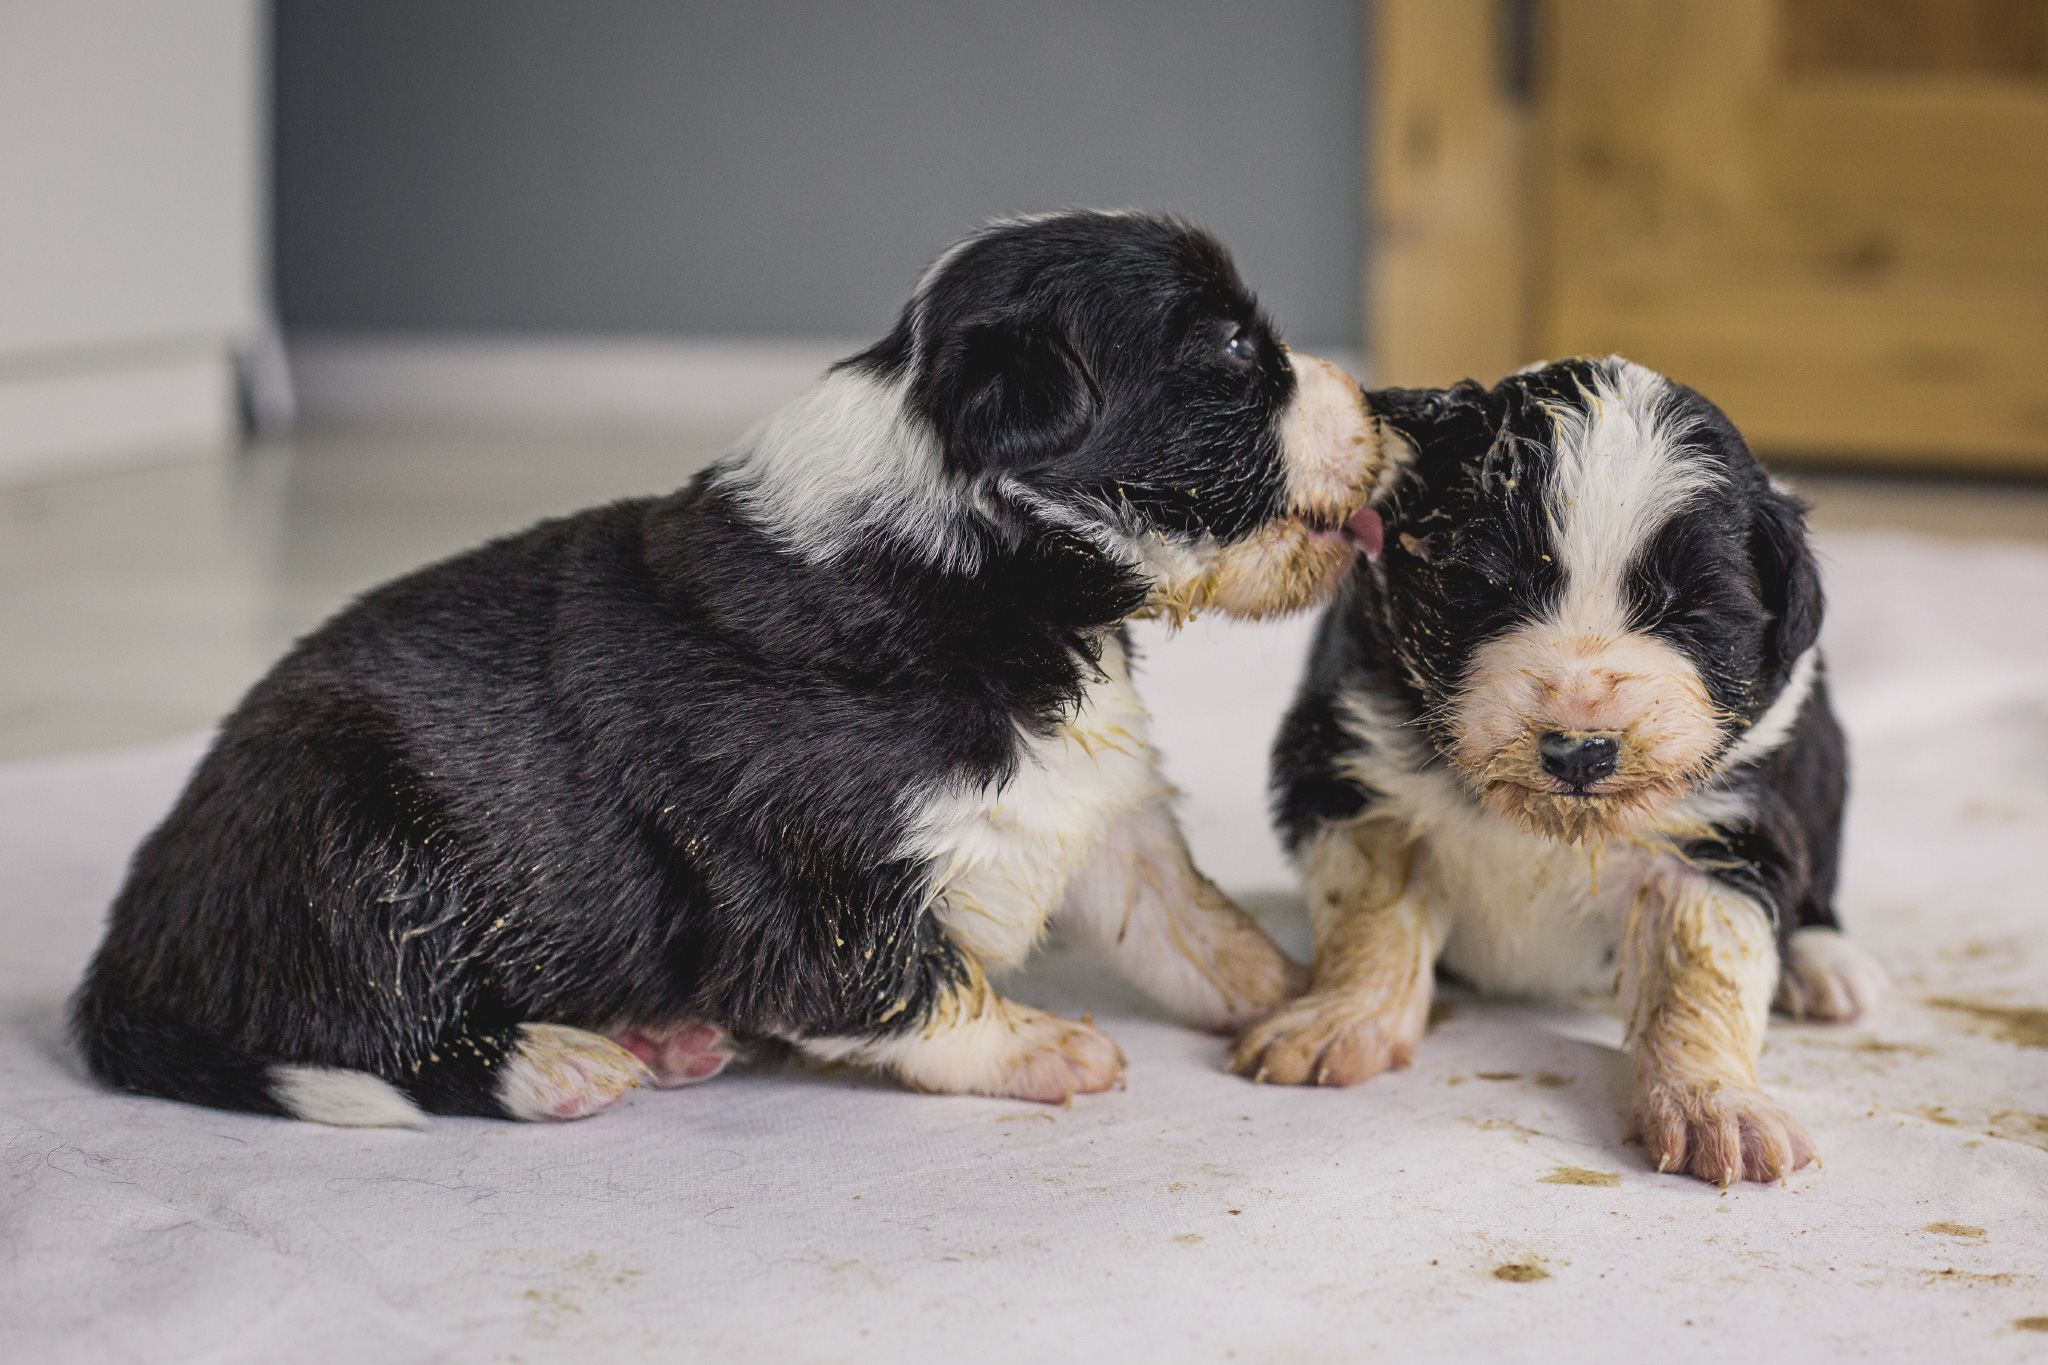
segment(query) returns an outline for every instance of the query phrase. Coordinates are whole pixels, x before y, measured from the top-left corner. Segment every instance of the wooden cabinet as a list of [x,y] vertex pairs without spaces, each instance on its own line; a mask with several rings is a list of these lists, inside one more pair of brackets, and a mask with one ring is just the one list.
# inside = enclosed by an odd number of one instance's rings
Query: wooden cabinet
[[254,0],[5,0],[0,3],[0,480],[161,450],[218,448],[236,435],[233,353],[262,333],[265,309],[265,8]]
[[1542,4],[1384,0],[1376,8],[1378,255],[1368,321],[1378,379],[1437,383],[1469,374],[1489,380],[1527,359],[1618,351],[1692,384],[1724,406],[1762,452],[1805,459],[2048,473],[2048,0],[1549,0]]

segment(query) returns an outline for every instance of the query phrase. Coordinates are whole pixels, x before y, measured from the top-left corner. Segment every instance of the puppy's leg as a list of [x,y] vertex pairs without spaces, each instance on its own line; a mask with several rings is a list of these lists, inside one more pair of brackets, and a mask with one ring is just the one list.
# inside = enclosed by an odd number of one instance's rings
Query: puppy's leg
[[473,1115],[528,1120],[561,1120],[582,1118],[611,1106],[631,1088],[654,1083],[654,1077],[644,1062],[619,1044],[596,1033],[557,1024],[525,1023],[484,1036],[462,1036],[441,1044],[404,1087],[428,1113]]
[[1737,1180],[1773,1181],[1811,1161],[1815,1147],[1802,1126],[1758,1087],[1755,1069],[1776,979],[1777,957],[1768,916],[1754,901],[1690,870],[1673,866],[1651,875],[1637,891],[1624,938],[1619,986],[1635,1067],[1631,1125],[1658,1171],[1681,1171],[1725,1186]]
[[1224,1031],[1235,1029],[1300,991],[1307,982],[1304,970],[1285,956],[1257,924],[1195,868],[1173,812],[1163,798],[1147,804],[1111,826],[1097,853],[1068,886],[1057,922],[1076,939],[1104,953],[1125,976],[1192,1026]]
[[862,1037],[797,1039],[797,1045],[807,1054],[826,1061],[852,1061],[886,1070],[917,1090],[938,1093],[966,1093],[1065,1103],[1075,1094],[1104,1090],[1122,1082],[1124,1059],[1116,1044],[1094,1027],[1004,999],[991,988],[978,962],[962,951],[957,978],[943,986],[931,1008],[893,1033]]
[[1347,1086],[1408,1063],[1425,1029],[1434,984],[1433,965],[1443,940],[1442,927],[1431,919],[1410,883],[1414,849],[1405,831],[1389,822],[1370,821],[1324,831],[1309,852],[1305,882],[1316,933],[1311,993],[1276,1011],[1240,1036],[1228,1064],[1233,1071],[1266,1083]]

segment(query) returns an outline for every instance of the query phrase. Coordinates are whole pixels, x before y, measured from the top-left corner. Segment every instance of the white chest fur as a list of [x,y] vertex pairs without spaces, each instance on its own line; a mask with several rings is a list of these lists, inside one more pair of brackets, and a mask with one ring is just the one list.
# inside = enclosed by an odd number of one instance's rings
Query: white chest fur
[[1656,856],[1634,845],[1574,846],[1528,834],[1489,812],[1474,810],[1457,830],[1434,829],[1419,851],[1415,871],[1421,894],[1447,935],[1441,960],[1446,967],[1491,994],[1546,997],[1613,990],[1616,956],[1634,892],[1653,865]]
[[1749,807],[1743,796],[1707,791],[1678,802],[1640,841],[1574,846],[1535,835],[1469,803],[1438,805],[1419,851],[1415,874],[1446,934],[1442,964],[1489,993],[1544,997],[1613,992],[1617,982],[1616,958],[1637,891],[1649,876],[1679,857],[1658,840],[1745,816]]
[[[1615,958],[1637,888],[1665,855],[1633,842],[1579,847],[1535,835],[1478,805],[1459,777],[1425,761],[1426,751],[1387,708],[1364,693],[1349,693],[1341,702],[1346,725],[1370,745],[1348,763],[1355,775],[1384,799],[1376,812],[1397,816],[1418,836],[1411,887],[1443,938],[1442,964],[1484,991],[1505,995],[1560,997],[1615,988]],[[1674,813],[1674,818],[1707,820],[1727,814],[1697,797]]]
[[926,799],[912,817],[904,852],[928,864],[933,909],[952,939],[991,967],[1019,963],[1031,950],[1074,875],[1094,853],[1110,823],[1163,791],[1149,742],[1149,718],[1132,685],[1123,648],[1113,637],[1102,652],[1101,679],[1090,685],[1074,718],[1049,737],[1026,737],[1014,775],[1000,785],[944,790]]

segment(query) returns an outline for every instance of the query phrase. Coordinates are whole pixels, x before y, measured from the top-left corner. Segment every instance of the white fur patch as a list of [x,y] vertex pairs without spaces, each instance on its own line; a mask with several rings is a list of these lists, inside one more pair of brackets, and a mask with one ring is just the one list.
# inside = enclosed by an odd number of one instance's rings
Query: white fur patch
[[342,1127],[392,1127],[425,1128],[430,1124],[426,1116],[401,1092],[374,1074],[352,1070],[304,1065],[279,1065],[271,1068],[270,1084],[273,1097],[297,1119]]
[[618,1043],[595,1033],[560,1025],[528,1023],[520,1026],[522,1042],[503,1062],[495,1095],[511,1117],[531,1121],[581,1118],[612,1105],[628,1090],[654,1082],[647,1066]]
[[1763,714],[1716,762],[1717,769],[1724,771],[1761,759],[1783,744],[1789,737],[1812,691],[1819,667],[1819,649],[1818,645],[1810,647],[1797,659],[1784,687]]
[[886,382],[855,370],[830,372],[815,389],[775,413],[746,434],[716,470],[714,481],[761,525],[813,563],[828,564],[865,539],[884,532],[937,567],[959,570],[972,569],[970,542],[960,533],[975,505],[971,491],[946,473],[937,437],[909,410],[904,380]]
[[1122,645],[1112,635],[1102,651],[1102,678],[1089,686],[1077,714],[1048,738],[1025,736],[1015,773],[1000,786],[945,790],[926,798],[911,816],[901,854],[927,864],[932,908],[952,939],[990,966],[1015,965],[1028,955],[1075,873],[1090,859],[1111,822],[1165,791],[1148,738],[1150,719],[1132,685]]
[[1280,420],[1279,436],[1291,510],[1302,515],[1345,515],[1364,503],[1372,485],[1384,472],[1378,432],[1380,425],[1369,416],[1359,384],[1338,365],[1311,355],[1289,354],[1297,388]]
[[1569,406],[1554,411],[1554,468],[1549,500],[1554,552],[1564,574],[1564,590],[1550,624],[1561,633],[1618,636],[1627,630],[1628,612],[1625,591],[1629,567],[1651,536],[1689,502],[1714,487],[1720,478],[1711,465],[1685,445],[1686,430],[1674,427],[1662,401],[1670,386],[1662,376],[1632,363],[1611,361],[1596,370],[1592,388],[1583,394],[1583,407]]
[[1297,990],[1299,974],[1251,919],[1196,869],[1167,799],[1158,797],[1112,824],[1093,857],[1072,880],[1058,914],[1062,933],[1100,952],[1127,977],[1189,1025],[1218,1029],[1241,1026]]
[[809,1056],[827,1062],[855,1062],[889,1071],[917,1090],[933,1093],[995,1095],[1061,1104],[1077,1093],[1100,1091],[1122,1080],[1123,1057],[1113,1042],[1090,1025],[1010,1002],[982,987],[962,1017],[945,1019],[934,1026],[883,1039],[801,1039],[797,1045]]
[[1873,955],[1834,928],[1814,926],[1797,930],[1789,936],[1785,966],[1777,1001],[1779,1008],[1795,1017],[1846,1023],[1866,1016],[1880,1004],[1889,989],[1888,975]]

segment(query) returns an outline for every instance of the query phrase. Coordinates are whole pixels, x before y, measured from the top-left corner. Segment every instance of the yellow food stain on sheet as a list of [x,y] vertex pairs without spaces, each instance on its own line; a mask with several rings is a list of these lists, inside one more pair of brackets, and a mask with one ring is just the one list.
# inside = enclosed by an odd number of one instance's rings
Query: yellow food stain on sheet
[[1549,1278],[1549,1272],[1533,1259],[1504,1263],[1495,1267],[1491,1274],[1497,1280],[1513,1283],[1529,1283]]
[[2048,1009],[2034,1007],[1991,1004],[1960,997],[1929,998],[1926,1003],[1937,1008],[1965,1015],[1971,1021],[1965,1025],[1968,1031],[2021,1047],[2048,1048]]
[[1795,1040],[1803,1046],[1874,1056],[1906,1055],[1916,1057],[1926,1057],[1933,1054],[1934,1049],[1928,1045],[1906,1043],[1888,1042],[1869,1036],[1843,1040],[1802,1036]]
[[1541,1132],[1528,1127],[1513,1119],[1505,1118],[1479,1119],[1467,1116],[1464,1121],[1483,1131],[1505,1131],[1524,1142],[1533,1137],[1544,1136]]
[[1621,1183],[1619,1174],[1604,1172],[1578,1166],[1560,1165],[1539,1179],[1538,1183],[1582,1186],[1615,1187]]
[[1919,1272],[1923,1282],[1930,1284],[1971,1285],[1998,1287],[2015,1287],[2032,1283],[2034,1276],[2009,1272],[1995,1273],[1978,1273],[1945,1268],[1940,1270],[1924,1270]]
[[1921,1231],[1954,1237],[1979,1238],[1986,1236],[1986,1228],[1946,1220],[1928,1223]]

